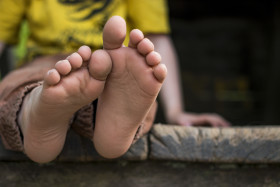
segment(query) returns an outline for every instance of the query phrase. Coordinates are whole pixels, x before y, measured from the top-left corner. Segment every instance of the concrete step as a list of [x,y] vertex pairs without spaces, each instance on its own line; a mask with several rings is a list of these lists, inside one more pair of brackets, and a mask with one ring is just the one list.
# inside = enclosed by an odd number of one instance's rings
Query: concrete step
[[[152,129],[151,132],[143,137],[132,146],[126,154],[117,160],[132,160],[136,161],[151,160],[163,160],[176,161],[220,163],[255,163],[259,164],[266,163],[280,163],[280,126],[249,127],[214,128],[210,127],[184,127],[171,125],[155,124]],[[79,136],[70,130],[68,134],[64,148],[62,152],[56,160],[60,162],[79,161],[85,162],[92,161],[104,161],[105,159],[98,155],[91,141]],[[26,161],[29,159],[22,153],[5,150],[2,144],[0,144],[0,161]]]

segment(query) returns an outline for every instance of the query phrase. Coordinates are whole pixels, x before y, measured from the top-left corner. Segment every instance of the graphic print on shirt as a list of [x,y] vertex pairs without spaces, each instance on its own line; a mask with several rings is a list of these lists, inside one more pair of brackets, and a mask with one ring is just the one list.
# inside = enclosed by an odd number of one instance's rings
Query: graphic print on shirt
[[63,30],[58,39],[65,41],[63,42],[70,46],[77,46],[86,44],[87,45],[96,45],[101,47],[102,43],[100,42],[102,35],[102,30],[106,22],[113,14],[113,13],[118,7],[121,1],[119,0],[56,0],[63,8],[64,12],[67,16],[66,19],[71,22],[71,26]]
[[97,14],[104,13],[103,11],[112,3],[112,0],[58,0],[58,2],[64,5],[73,6],[75,5],[76,7],[75,13],[80,13],[84,11],[87,11],[88,13],[82,17],[78,18],[73,17],[72,19],[77,21],[81,21],[86,20],[91,18]]

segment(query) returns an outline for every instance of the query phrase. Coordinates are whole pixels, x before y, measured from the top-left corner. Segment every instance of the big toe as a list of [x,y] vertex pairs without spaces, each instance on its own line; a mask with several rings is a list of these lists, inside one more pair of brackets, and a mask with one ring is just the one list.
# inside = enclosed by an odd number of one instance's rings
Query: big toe
[[125,21],[122,17],[118,16],[114,16],[110,18],[105,25],[103,31],[103,47],[108,50],[115,49],[122,47],[124,41],[126,36],[126,23]]
[[90,60],[89,67],[89,71],[92,77],[97,80],[102,81],[106,80],[107,77],[111,71],[112,67],[112,62],[110,57],[108,53],[104,50],[96,50],[92,55]]

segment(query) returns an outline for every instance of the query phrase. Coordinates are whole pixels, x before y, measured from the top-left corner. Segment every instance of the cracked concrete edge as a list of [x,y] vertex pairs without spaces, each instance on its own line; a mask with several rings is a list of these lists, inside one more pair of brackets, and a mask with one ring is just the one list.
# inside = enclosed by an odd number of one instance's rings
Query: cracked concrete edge
[[[111,161],[102,157],[97,153],[91,140],[77,135],[74,131],[70,130],[68,133],[66,140],[65,145],[62,151],[55,161],[64,162],[68,162],[89,161]],[[148,156],[148,139],[147,134],[139,139],[136,143],[132,145],[125,155],[117,159],[112,160],[147,160]],[[0,139],[0,161],[30,161],[25,154],[21,152],[6,150]]]
[[171,160],[210,162],[243,163],[280,163],[280,127],[276,126],[250,127],[212,128],[214,127],[187,127],[157,124],[155,124],[151,132],[150,139],[150,153],[149,158],[159,160]]
[[[195,161],[202,162],[229,163],[280,163],[280,127],[276,126],[254,127],[211,128],[201,127],[184,127],[169,125],[156,124],[152,129],[151,133],[143,137],[132,146],[126,154],[117,160],[165,160],[184,161],[191,162]],[[72,132],[69,132],[69,138],[67,138],[65,146],[57,161],[106,161],[107,159],[102,158],[95,150],[91,141],[81,137]],[[0,161],[26,161],[29,159],[22,153],[5,150],[0,141]]]

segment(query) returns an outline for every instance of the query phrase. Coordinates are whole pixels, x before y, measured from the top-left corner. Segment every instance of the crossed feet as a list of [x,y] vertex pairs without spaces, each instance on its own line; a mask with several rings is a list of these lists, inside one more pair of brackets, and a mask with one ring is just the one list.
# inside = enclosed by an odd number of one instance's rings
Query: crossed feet
[[121,17],[115,16],[108,20],[103,31],[103,37],[104,49],[91,53],[90,47],[84,46],[64,60],[59,61],[55,64],[55,68],[48,71],[46,74],[42,85],[35,88],[25,98],[19,116],[19,121],[24,137],[24,150],[28,157],[34,161],[41,163],[48,162],[56,158],[63,148],[68,128],[73,115],[77,110],[98,98],[98,102],[93,140],[96,150],[103,156],[109,158],[115,158],[120,156],[128,150],[132,142],[138,128],[144,120],[151,107],[154,103],[166,76],[167,71],[165,65],[160,64],[161,58],[159,54],[155,52],[153,44],[143,36],[142,32],[138,30],[131,30],[129,46],[124,48],[123,43],[126,33],[126,23]]

